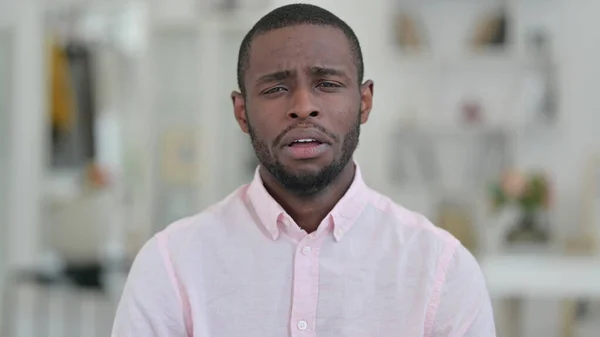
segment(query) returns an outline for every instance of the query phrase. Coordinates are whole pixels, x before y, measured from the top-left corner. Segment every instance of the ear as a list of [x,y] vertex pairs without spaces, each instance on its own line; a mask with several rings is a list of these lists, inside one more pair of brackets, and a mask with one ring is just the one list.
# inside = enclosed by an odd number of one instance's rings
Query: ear
[[242,94],[238,92],[234,91],[231,95],[232,103],[233,101],[234,115],[236,120],[241,130],[245,133],[249,133],[248,123],[246,117],[246,113],[245,100]]
[[361,124],[366,123],[369,117],[370,113],[372,109],[374,89],[374,84],[372,80],[368,80],[360,87],[361,97],[361,113],[360,118]]

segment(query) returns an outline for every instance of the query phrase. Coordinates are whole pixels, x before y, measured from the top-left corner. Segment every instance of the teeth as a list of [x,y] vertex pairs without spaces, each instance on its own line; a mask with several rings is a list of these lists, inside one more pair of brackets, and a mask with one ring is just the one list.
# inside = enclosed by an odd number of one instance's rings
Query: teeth
[[312,142],[316,142],[316,140],[312,139],[300,139],[293,142],[297,143],[301,143]]

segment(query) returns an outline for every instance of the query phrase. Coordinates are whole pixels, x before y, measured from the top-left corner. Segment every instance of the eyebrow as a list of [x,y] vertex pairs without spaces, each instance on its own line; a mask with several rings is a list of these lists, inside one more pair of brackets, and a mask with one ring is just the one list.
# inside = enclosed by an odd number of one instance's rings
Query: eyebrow
[[320,76],[334,76],[347,77],[345,73],[341,70],[333,68],[321,67],[311,67],[309,72],[313,75]]
[[288,70],[282,70],[284,71],[279,71],[267,74],[262,76],[258,79],[258,83],[263,83],[277,81],[281,81],[289,78],[293,76],[293,72]]
[[[282,81],[291,77],[295,76],[295,71],[289,70],[283,70],[267,74],[260,77],[257,82],[260,83],[264,83],[278,81]],[[327,67],[311,67],[308,72],[313,76],[337,76],[341,77],[348,78],[348,77],[344,71],[338,69]]]

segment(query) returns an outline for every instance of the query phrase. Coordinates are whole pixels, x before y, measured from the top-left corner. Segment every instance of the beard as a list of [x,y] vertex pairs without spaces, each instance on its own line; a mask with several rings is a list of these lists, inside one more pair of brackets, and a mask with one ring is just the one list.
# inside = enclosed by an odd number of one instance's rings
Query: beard
[[344,135],[342,143],[341,153],[336,153],[334,161],[322,168],[317,172],[296,173],[287,168],[276,158],[272,154],[266,142],[259,138],[250,123],[247,115],[246,117],[250,138],[257,158],[260,164],[277,180],[280,185],[293,194],[299,197],[306,198],[316,195],[330,185],[340,174],[352,158],[354,152],[358,146],[359,142],[360,128],[360,114],[357,114],[356,121],[348,133]]

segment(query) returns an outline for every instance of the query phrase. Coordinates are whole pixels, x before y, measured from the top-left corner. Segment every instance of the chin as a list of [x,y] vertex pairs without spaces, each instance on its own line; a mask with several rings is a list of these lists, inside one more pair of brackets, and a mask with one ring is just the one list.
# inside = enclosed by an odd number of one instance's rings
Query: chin
[[285,170],[290,173],[296,175],[314,175],[318,174],[327,168],[327,167],[333,163],[329,161],[317,160],[304,160],[298,161],[297,159],[292,162],[285,162],[281,163]]

